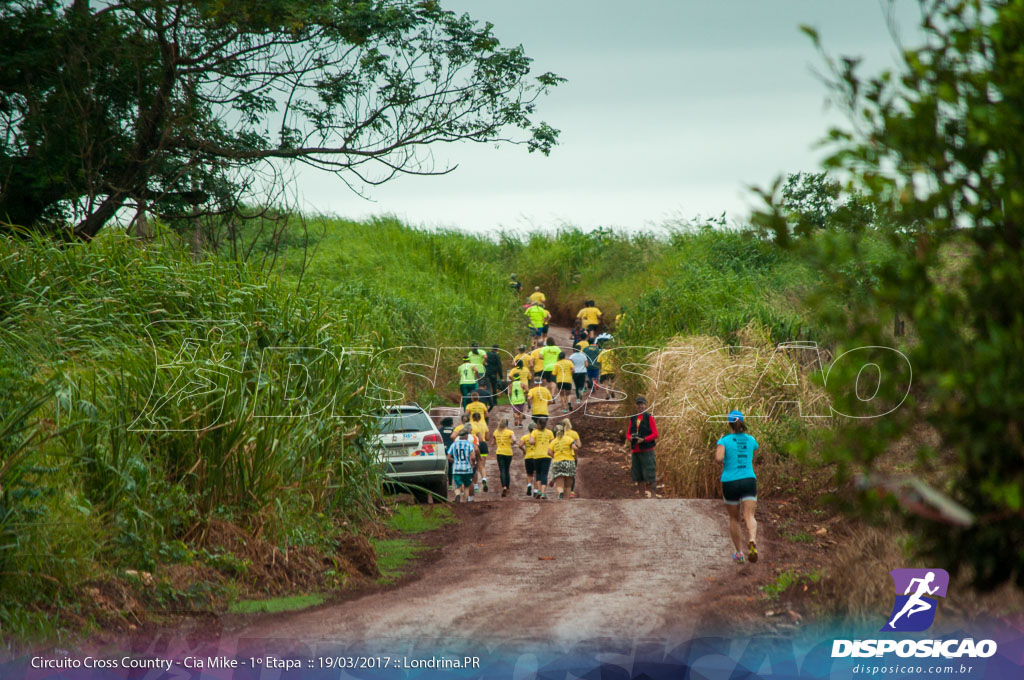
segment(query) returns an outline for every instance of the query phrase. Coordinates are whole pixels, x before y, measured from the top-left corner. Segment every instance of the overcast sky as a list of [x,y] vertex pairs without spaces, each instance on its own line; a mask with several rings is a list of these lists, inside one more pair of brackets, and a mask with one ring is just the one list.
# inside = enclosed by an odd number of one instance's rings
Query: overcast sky
[[884,0],[639,0],[629,3],[600,0],[443,0],[443,6],[494,23],[497,36],[507,45],[523,44],[537,72],[552,71],[569,80],[540,102],[539,117],[562,131],[559,144],[548,158],[519,147],[464,144],[435,147],[437,162],[460,166],[444,177],[403,177],[370,191],[371,203],[350,192],[335,177],[304,169],[300,175],[301,197],[307,210],[357,218],[390,212],[415,225],[451,227],[474,231],[544,229],[567,223],[590,229],[600,226],[643,229],[674,219],[726,214],[730,220],[742,222],[756,203],[747,186],[766,186],[779,174],[818,169],[823,152],[815,147],[830,125],[843,122],[842,113],[826,106],[827,89],[814,71],[822,61],[799,24],[815,26],[828,53],[864,57],[865,75],[896,64],[898,52],[886,17],[894,17],[901,43],[913,45],[918,35],[916,1],[897,0],[892,7]]

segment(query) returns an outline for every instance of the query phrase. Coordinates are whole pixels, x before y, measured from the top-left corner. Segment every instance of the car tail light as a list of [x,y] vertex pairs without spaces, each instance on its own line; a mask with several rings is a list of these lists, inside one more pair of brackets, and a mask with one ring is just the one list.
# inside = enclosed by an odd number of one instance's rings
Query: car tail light
[[434,454],[437,449],[437,445],[442,443],[442,439],[438,434],[432,433],[423,438],[422,448],[425,454]]

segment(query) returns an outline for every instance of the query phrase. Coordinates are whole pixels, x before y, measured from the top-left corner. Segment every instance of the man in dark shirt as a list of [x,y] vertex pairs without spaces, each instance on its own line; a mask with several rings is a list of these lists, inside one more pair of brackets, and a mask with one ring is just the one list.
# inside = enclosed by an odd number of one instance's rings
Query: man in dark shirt
[[485,380],[492,394],[500,393],[499,382],[504,374],[500,356],[498,352],[499,348],[497,345],[492,345],[492,348],[486,353],[485,362]]

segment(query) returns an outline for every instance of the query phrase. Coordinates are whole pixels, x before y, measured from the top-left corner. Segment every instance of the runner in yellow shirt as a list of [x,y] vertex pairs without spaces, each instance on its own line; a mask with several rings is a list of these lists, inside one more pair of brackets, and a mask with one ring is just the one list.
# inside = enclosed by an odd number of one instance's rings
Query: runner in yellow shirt
[[540,291],[539,286],[535,286],[534,292],[529,295],[528,298],[529,301],[533,302],[546,303],[546,298],[545,294]]
[[565,498],[567,490],[571,487],[576,475],[576,451],[579,446],[579,442],[566,434],[566,427],[564,421],[555,426],[554,437],[551,443],[551,450],[553,457],[550,473],[560,500]]
[[535,484],[533,492],[534,498],[541,499],[546,499],[546,491],[551,460],[550,445],[554,437],[553,431],[547,428],[546,421],[537,424],[537,428],[530,434],[530,441],[534,446],[534,460]]
[[603,349],[598,357],[598,362],[601,367],[600,382],[605,391],[605,399],[610,399],[611,387],[614,381],[616,368],[616,359],[612,349]]
[[470,415],[471,419],[474,413],[480,413],[485,423],[488,415],[489,410],[486,404],[480,400],[480,395],[478,391],[475,390],[471,392],[470,397],[471,401],[465,405],[465,411]]
[[569,413],[571,406],[571,395],[574,389],[573,380],[573,363],[566,358],[564,351],[560,351],[552,372],[557,391],[561,401],[563,409],[563,413]]
[[520,345],[517,352],[514,356],[511,363],[514,368],[521,360],[523,362],[521,366],[528,370],[532,361],[530,354],[527,350],[526,345]]
[[531,365],[530,369],[534,378],[542,376],[544,368],[544,359],[541,353],[543,347],[538,347],[530,353]]
[[524,466],[528,482],[526,490],[526,496],[531,498],[535,480],[535,447],[531,440],[532,433],[536,427],[535,423],[530,423],[527,432],[519,439],[519,446],[524,454]]
[[[531,377],[530,371],[522,360],[517,360],[508,372],[507,377],[508,382],[518,381],[522,384],[524,388],[528,389],[529,384]],[[527,354],[527,358],[532,364],[532,360]]]
[[589,332],[596,332],[600,324],[602,313],[600,309],[596,307],[593,300],[587,300],[584,307],[578,312],[577,316],[580,320],[584,329]]
[[508,418],[502,418],[497,428],[492,434],[492,438],[495,448],[495,459],[498,465],[501,488],[501,497],[507,497],[510,484],[510,468],[513,456],[512,444],[515,437],[514,432],[508,426]]
[[530,403],[530,409],[534,422],[540,425],[546,422],[549,416],[548,404],[553,401],[550,391],[541,384],[542,378],[536,378],[534,387],[527,393],[527,397]]
[[486,422],[479,411],[474,411],[471,416],[470,425],[473,435],[479,440],[479,458],[480,462],[478,466],[474,471],[474,491],[478,491],[481,484],[484,492],[488,492],[488,485],[486,477],[486,463],[489,450],[487,442],[489,429]]

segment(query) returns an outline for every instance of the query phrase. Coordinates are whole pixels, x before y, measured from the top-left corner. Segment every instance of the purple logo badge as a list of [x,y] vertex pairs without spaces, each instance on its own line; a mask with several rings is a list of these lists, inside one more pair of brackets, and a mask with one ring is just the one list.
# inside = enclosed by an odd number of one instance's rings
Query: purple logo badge
[[894,569],[890,573],[893,580],[896,594],[894,606],[887,624],[880,630],[887,631],[914,632],[926,630],[933,624],[938,602],[937,598],[946,596],[949,580],[949,574],[943,569],[907,569]]

